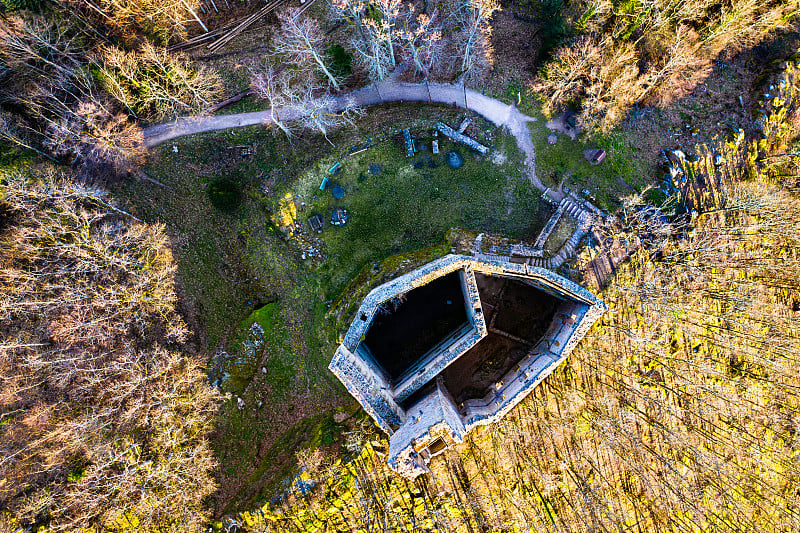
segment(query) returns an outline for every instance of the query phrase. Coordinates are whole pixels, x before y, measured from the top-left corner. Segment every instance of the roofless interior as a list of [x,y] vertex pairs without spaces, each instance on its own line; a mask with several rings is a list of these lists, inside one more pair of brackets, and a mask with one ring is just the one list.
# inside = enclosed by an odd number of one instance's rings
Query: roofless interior
[[513,279],[476,273],[476,279],[487,324],[488,334],[479,343],[450,365],[441,374],[448,390],[457,404],[473,398],[481,398],[488,394],[490,386],[497,382],[522,359],[544,336],[555,316],[562,300],[524,282]]
[[392,381],[397,381],[399,377],[439,343],[469,325],[462,286],[460,269],[384,302],[374,317],[363,342],[369,350],[375,361]]
[[[487,325],[488,333],[479,343],[453,362],[440,373],[448,390],[456,404],[472,399],[483,398],[490,392],[490,387],[496,383],[516,365],[544,336],[555,317],[563,301],[525,282],[509,278],[475,273],[476,280]],[[433,385],[423,387],[401,403],[401,407],[408,409],[431,391]]]

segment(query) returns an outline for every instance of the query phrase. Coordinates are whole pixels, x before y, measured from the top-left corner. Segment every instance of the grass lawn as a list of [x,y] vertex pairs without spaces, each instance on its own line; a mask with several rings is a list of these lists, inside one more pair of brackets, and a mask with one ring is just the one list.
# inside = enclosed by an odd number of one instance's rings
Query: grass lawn
[[577,226],[577,221],[574,219],[566,215],[562,215],[552,232],[548,237],[544,245],[545,250],[549,256],[555,255],[566,243],[571,237]]
[[[388,263],[384,273],[391,273],[448,252],[444,235],[455,225],[471,231],[493,231],[519,237],[535,237],[549,214],[540,204],[539,195],[521,172],[521,159],[513,139],[476,118],[467,132],[494,148],[488,157],[475,157],[464,147],[455,147],[440,136],[441,156],[427,151],[410,160],[392,132],[406,126],[428,147],[430,131],[437,119],[458,126],[464,112],[436,106],[396,105],[372,109],[355,127],[329,135],[335,147],[317,135],[302,134],[290,142],[271,129],[255,127],[184,137],[154,148],[145,172],[164,186],[146,180],[117,183],[115,193],[138,218],[166,224],[178,266],[176,279],[183,311],[196,335],[198,350],[210,357],[209,377],[232,395],[221,407],[212,445],[220,462],[219,488],[212,501],[218,513],[233,512],[272,497],[295,468],[294,452],[314,442],[324,425],[326,435],[338,435],[324,419],[343,409],[353,413],[358,407],[326,367],[346,324],[329,315],[327,306],[364,270],[394,254],[412,252],[403,259]],[[272,219],[287,192],[306,204],[297,217],[309,239],[316,239],[323,257],[304,258],[297,236],[277,230]],[[330,221],[330,210],[341,204],[351,215],[346,227],[327,227],[321,235],[310,233],[306,220],[317,211]],[[319,182],[334,161],[341,161],[342,171],[330,178],[346,191],[341,201],[331,197],[331,190],[319,191]],[[465,158],[463,168],[451,170],[441,157],[454,148]],[[379,143],[364,152],[347,157],[347,148],[370,137]],[[241,145],[255,149],[253,156],[241,156]],[[368,173],[373,163],[382,167],[377,175]],[[227,192],[213,200],[208,190]]]
[[[535,148],[537,173],[543,184],[555,188],[562,184],[579,192],[587,188],[597,200],[597,206],[611,213],[621,204],[619,198],[639,192],[657,182],[660,175],[653,161],[651,146],[646,153],[641,148],[638,133],[629,128],[618,128],[606,135],[599,134],[595,135],[581,134],[575,142],[567,136],[559,133],[559,141],[554,145],[547,145],[546,138],[550,131],[545,127],[548,120],[542,113],[540,104],[523,81],[515,78],[510,81],[504,91],[496,91],[493,96],[508,104],[515,103],[522,113],[538,119],[528,125]],[[588,148],[602,148],[607,154],[605,161],[597,166],[590,165],[583,156],[583,151]]]
[[[555,188],[562,184],[579,192],[587,188],[597,200],[598,207],[611,213],[619,206],[619,197],[640,192],[653,181],[637,156],[635,146],[629,138],[619,133],[590,136],[583,134],[575,141],[560,133],[558,143],[549,146],[546,140],[549,130],[545,127],[546,119],[540,114],[534,114],[539,120],[528,124],[536,150],[537,173],[545,185]],[[600,165],[590,165],[584,158],[583,151],[589,148],[602,148],[607,154],[605,159]]]
[[[196,334],[199,351],[209,356],[223,350],[229,358],[214,357],[208,366],[211,380],[220,379],[223,391],[233,394],[221,407],[212,446],[220,463],[219,488],[213,503],[218,513],[243,497],[241,491],[259,491],[263,485],[243,486],[251,472],[260,466],[266,449],[303,419],[340,407],[353,408],[355,404],[326,368],[337,338],[324,319],[326,309],[314,275],[299,263],[297,250],[270,222],[270,191],[314,159],[292,156],[287,141],[262,127],[179,138],[152,151],[146,174],[164,184],[163,188],[149,181],[119,183],[115,192],[141,218],[149,222],[165,222],[178,267],[176,278],[183,311]],[[233,182],[241,192],[239,205],[227,212],[213,207],[208,188],[221,179]],[[311,140],[306,154],[325,154],[325,144]],[[240,145],[256,147],[255,156],[241,157]],[[293,450],[286,456],[270,456],[294,464]],[[277,482],[267,474],[262,484]],[[266,470],[279,469],[280,465],[270,464]],[[237,395],[245,402],[239,410]]]
[[[440,154],[432,154],[430,130],[412,131],[416,142],[428,148],[408,159],[401,135],[394,136],[359,154],[339,159],[341,170],[334,176],[328,170],[338,158],[323,158],[288,189],[303,206],[299,219],[306,227],[309,216],[320,213],[327,225],[320,237],[326,257],[317,270],[328,298],[333,299],[362,268],[393,254],[404,253],[439,242],[450,227],[505,234],[518,238],[533,238],[548,214],[539,198],[540,194],[520,172],[521,163],[514,139],[505,133],[498,133],[494,141],[495,154],[502,154],[493,163],[493,154],[483,157],[439,137]],[[344,227],[330,226],[330,214],[336,206],[345,208],[350,216]],[[464,157],[464,166],[454,170],[445,162],[446,154],[452,150]],[[334,185],[343,188],[344,197],[336,200],[332,193]],[[326,176],[329,180],[328,188],[320,192],[319,185]]]

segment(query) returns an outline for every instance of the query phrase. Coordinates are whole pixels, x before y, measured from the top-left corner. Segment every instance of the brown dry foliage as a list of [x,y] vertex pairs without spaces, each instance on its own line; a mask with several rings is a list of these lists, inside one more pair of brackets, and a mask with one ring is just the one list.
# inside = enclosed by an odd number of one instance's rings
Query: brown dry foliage
[[59,117],[48,121],[42,145],[57,157],[74,157],[80,164],[85,173],[90,173],[95,177],[100,168],[107,165],[114,175],[125,175],[131,172],[144,160],[146,153],[142,129],[123,113],[111,113],[107,107],[94,102],[84,101],[78,103],[75,109],[65,108]]
[[628,3],[622,8],[609,0],[588,0],[585,4],[585,15],[578,25],[584,32],[554,51],[552,59],[545,64],[538,79],[531,87],[544,103],[545,113],[552,114],[566,106],[580,104],[580,119],[589,129],[606,131],[623,120],[633,105],[643,102],[663,106],[692,88],[710,71],[711,64],[722,52],[731,53],[753,46],[769,36],[790,26],[800,8],[798,1],[720,0],[695,0],[677,3],[666,0]]
[[125,175],[139,164],[144,155],[141,130],[125,114],[116,112],[105,96],[98,91],[84,65],[86,52],[80,32],[62,22],[32,15],[25,18],[12,17],[0,22],[0,62],[8,66],[8,81],[0,89],[0,97],[15,105],[16,113],[0,112],[0,136],[17,144],[75,163],[82,175],[96,177],[99,173]]
[[206,440],[214,410],[214,395],[195,361],[179,352],[188,330],[175,309],[174,264],[162,226],[139,223],[109,203],[103,191],[69,184],[50,169],[38,173],[15,171],[4,176],[5,221],[0,240],[4,252],[0,264],[0,417],[0,506],[25,525],[49,517],[54,530],[71,530],[92,525],[105,528],[131,521],[142,531],[197,527],[204,519],[202,499],[215,488],[209,473],[215,463]]
[[187,31],[186,25],[192,23],[192,11],[199,13],[200,0],[65,0],[64,5],[71,9],[72,13],[80,13],[101,28],[107,28],[129,42],[138,41],[144,35],[163,44],[171,41],[185,38]]

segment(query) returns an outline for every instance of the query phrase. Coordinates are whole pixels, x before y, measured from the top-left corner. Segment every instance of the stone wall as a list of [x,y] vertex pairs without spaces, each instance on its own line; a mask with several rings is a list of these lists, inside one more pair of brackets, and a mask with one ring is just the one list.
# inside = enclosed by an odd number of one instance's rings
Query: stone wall
[[528,353],[524,359],[502,378],[496,387],[485,398],[466,401],[461,411],[468,431],[475,426],[488,424],[500,419],[523,399],[548,375],[564,361],[577,343],[572,344],[569,342],[578,331],[576,326],[584,322],[590,309],[588,305],[571,302],[563,302],[558,310],[555,319],[546,332],[544,338]]
[[[586,289],[548,270],[527,265],[476,257],[448,255],[376,288],[368,294],[329,367],[385,432],[390,434],[389,464],[404,476],[413,477],[427,471],[425,449],[437,437],[448,443],[460,442],[471,428],[499,420],[526,396],[567,357],[592,325],[606,311],[606,306]],[[475,272],[520,280],[562,300],[554,319],[546,331],[543,339],[513,368],[501,379],[486,397],[467,401],[457,408],[440,378],[436,383],[434,390],[405,411],[398,404],[429,383],[449,364],[468,351],[486,335],[486,325],[475,277]],[[379,305],[395,296],[459,269],[463,269],[462,288],[471,326],[440,345],[401,383],[392,385],[369,354],[358,348]]]
[[391,436],[388,458],[389,465],[400,474],[409,477],[414,477],[427,471],[427,455],[419,456],[435,439],[440,438],[448,445],[462,442],[466,429],[451,396],[444,387],[441,380],[437,380],[433,390],[408,409],[408,416],[406,422]]
[[397,404],[390,390],[368,365],[342,345],[337,350],[330,364],[329,368],[342,382],[353,397],[363,406],[365,410],[376,422],[383,431],[390,434],[405,420],[405,413]]

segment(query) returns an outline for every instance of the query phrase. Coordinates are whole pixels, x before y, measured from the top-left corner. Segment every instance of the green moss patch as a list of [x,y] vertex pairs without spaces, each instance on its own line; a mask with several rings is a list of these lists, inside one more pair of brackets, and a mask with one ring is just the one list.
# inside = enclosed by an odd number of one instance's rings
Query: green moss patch
[[[327,257],[318,270],[328,299],[336,297],[361,269],[390,255],[409,252],[440,242],[450,227],[461,227],[473,230],[508,234],[518,238],[534,237],[547,217],[538,191],[522,172],[521,157],[513,137],[495,130],[490,141],[494,150],[487,156],[478,156],[466,148],[439,137],[439,154],[432,154],[430,129],[419,129],[412,132],[417,146],[426,148],[409,158],[398,135],[350,157],[323,159],[306,172],[289,190],[304,207],[298,218],[307,226],[311,214],[321,213],[326,219],[327,227],[320,236]],[[339,207],[346,209],[350,217],[344,227],[330,226],[330,212]],[[464,159],[464,166],[453,170],[445,162],[446,154],[452,150],[458,151]],[[334,198],[331,189],[335,184],[346,191],[341,199]],[[335,176],[328,171],[337,161],[342,166]],[[376,164],[382,168],[376,176],[369,171]],[[320,191],[320,186],[327,177],[329,187]]]

